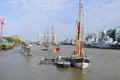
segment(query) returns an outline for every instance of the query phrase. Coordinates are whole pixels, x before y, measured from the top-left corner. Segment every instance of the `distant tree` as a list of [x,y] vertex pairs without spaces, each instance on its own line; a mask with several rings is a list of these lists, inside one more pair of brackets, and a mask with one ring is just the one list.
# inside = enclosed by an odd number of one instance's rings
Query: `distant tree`
[[10,38],[12,37],[7,37],[6,40],[7,42],[11,42],[20,43],[22,41],[20,39]]

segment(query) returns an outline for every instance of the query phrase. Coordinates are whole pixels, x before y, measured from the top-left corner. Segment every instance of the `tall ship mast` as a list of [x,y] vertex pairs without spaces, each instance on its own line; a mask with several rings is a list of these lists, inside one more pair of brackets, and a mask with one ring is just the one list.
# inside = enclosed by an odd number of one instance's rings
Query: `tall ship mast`
[[46,31],[44,31],[44,47],[46,43]]
[[56,34],[54,31],[53,25],[52,27],[52,46],[55,45],[57,45]]
[[42,44],[42,40],[40,32],[38,35],[38,45],[41,45]]
[[47,26],[47,47],[49,44],[49,28]]
[[53,26],[52,27],[52,38],[51,43],[53,47],[54,41],[54,37]]
[[[83,15],[82,11],[83,9],[82,2],[83,1],[79,0],[79,15],[78,20],[76,24],[77,24],[76,33],[75,49],[72,53],[71,56],[70,60],[71,58],[71,64],[76,67],[83,69],[88,67],[89,65],[89,58],[87,58],[83,50],[83,39],[84,35],[83,37],[84,32],[84,28],[82,24],[83,21],[80,19],[83,19],[82,16],[83,18],[82,13]],[[82,29],[82,34],[81,31],[81,27]]]
[[[52,26],[52,33],[51,36],[50,36],[50,34],[49,34],[49,28],[47,27],[47,32],[46,33],[44,32],[44,45],[42,50],[45,50],[48,51],[49,50],[49,51],[52,51],[57,48],[57,41],[56,41],[56,35],[55,32],[53,31],[53,26]],[[51,41],[49,41],[51,39]],[[50,37],[52,37],[50,38]]]
[[42,50],[43,50],[47,51],[48,45],[47,38],[46,31],[44,31],[44,40]]

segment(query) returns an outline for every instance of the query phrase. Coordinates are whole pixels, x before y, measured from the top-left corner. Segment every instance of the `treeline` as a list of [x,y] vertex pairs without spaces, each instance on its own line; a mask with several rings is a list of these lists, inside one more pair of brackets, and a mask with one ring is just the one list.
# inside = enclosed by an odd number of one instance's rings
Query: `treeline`
[[22,41],[20,39],[16,39],[11,37],[8,37],[4,39],[8,42],[12,42],[19,43]]

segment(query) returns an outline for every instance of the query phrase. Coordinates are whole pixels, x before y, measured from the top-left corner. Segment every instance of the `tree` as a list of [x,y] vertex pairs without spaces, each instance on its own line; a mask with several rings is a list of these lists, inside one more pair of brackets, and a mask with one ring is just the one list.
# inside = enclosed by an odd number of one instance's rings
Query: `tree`
[[22,41],[20,39],[10,38],[12,37],[7,37],[6,40],[7,42],[11,42],[20,43]]

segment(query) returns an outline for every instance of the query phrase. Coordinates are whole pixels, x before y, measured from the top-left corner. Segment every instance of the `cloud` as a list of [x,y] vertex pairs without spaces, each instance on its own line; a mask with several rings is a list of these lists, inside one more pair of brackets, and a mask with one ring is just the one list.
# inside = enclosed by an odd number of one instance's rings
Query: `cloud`
[[93,0],[95,1],[85,7],[84,12],[85,10],[85,24],[87,28],[86,27],[86,31],[93,32],[97,32],[103,29],[109,29],[111,27],[116,27],[120,25],[118,22],[120,21],[120,10],[119,12],[120,6],[119,7],[120,3],[120,0],[103,0],[97,1],[99,0]]
[[68,2],[68,0],[51,0],[53,1],[49,0],[11,0],[7,2],[8,4],[12,6],[13,11],[13,15],[15,16],[18,15],[20,16],[16,16],[23,21],[23,20],[27,20],[24,22],[28,21],[35,20],[41,20],[39,21],[43,20],[44,21],[48,19],[48,20],[53,17],[59,14],[59,12],[61,12],[67,9],[70,5]]
[[6,3],[10,4],[12,6],[16,7],[16,4],[18,7],[18,4],[20,8],[23,9],[33,11],[38,10],[42,11],[40,10],[44,11],[48,11],[46,10],[51,11],[58,11],[62,10],[68,5],[67,0],[51,0],[53,1],[49,0],[11,0]]
[[[44,29],[49,26],[55,26],[56,31],[58,34],[56,35],[59,35],[60,39],[66,37],[73,37],[75,34],[76,22],[78,15],[78,0],[7,0],[7,2],[5,1],[2,2],[0,6],[4,6],[4,9],[0,8],[1,9],[1,13],[0,14],[4,16],[7,16],[8,22],[9,20],[9,25],[5,25],[7,26],[11,26],[13,27],[9,29],[9,27],[6,32],[6,35],[11,29],[11,33],[17,33],[25,37],[26,39],[27,37],[31,38],[36,35],[36,37],[39,32],[43,33]],[[120,10],[119,12],[120,6],[120,0],[82,0],[83,2],[84,13],[85,35],[86,33],[97,32],[101,30],[101,29],[105,29],[110,27],[113,26],[115,27],[120,25]],[[28,30],[25,32],[21,32],[25,30]]]

